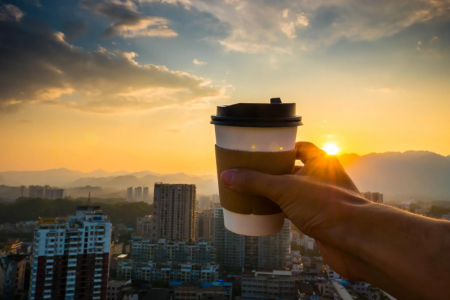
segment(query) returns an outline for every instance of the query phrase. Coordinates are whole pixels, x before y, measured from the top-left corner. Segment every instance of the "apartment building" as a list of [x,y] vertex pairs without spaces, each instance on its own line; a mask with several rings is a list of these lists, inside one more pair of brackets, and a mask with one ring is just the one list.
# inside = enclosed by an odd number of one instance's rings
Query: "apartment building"
[[34,250],[32,260],[32,268],[30,294],[30,300],[53,299],[76,300],[80,299],[106,300],[109,265],[111,226],[107,215],[103,214],[99,206],[78,206],[75,215],[71,215],[65,218],[40,218],[37,222],[34,240]]

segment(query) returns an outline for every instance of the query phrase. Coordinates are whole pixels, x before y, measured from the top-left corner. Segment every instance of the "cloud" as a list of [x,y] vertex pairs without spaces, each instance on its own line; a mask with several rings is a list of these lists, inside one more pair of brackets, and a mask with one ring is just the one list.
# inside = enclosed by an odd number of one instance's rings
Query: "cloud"
[[439,41],[441,39],[437,36],[434,36],[430,41],[430,43],[434,43]]
[[271,1],[265,0],[259,1],[237,0],[229,1],[213,0],[190,0],[189,9],[193,8],[212,15],[230,28],[228,37],[217,41],[229,51],[244,52],[253,54],[265,52],[269,53],[278,52],[288,53],[296,49],[314,49],[320,47],[326,47],[344,39],[352,41],[371,41],[396,34],[413,25],[440,19],[450,19],[450,0],[401,0],[393,1],[385,0],[373,1],[339,0],[332,1],[324,0],[285,0]]
[[151,16],[143,16],[138,12],[135,4],[130,0],[112,0],[92,1],[84,0],[82,5],[96,15],[101,15],[113,20],[115,22],[107,28],[104,34],[105,37],[120,36],[127,38],[131,38],[141,36],[148,36],[171,37],[177,36],[177,33],[168,27],[169,22],[166,18]]
[[422,42],[420,41],[418,41],[416,48],[416,50],[420,51],[421,49]]
[[0,21],[20,21],[23,17],[26,14],[18,8],[18,7],[11,4],[0,5]]
[[85,21],[64,21],[63,24],[63,30],[66,37],[70,39],[74,39],[82,37],[87,31],[89,28],[89,24]]
[[291,22],[287,23],[281,23],[280,26],[281,31],[283,31],[286,35],[288,38],[292,39],[296,38],[296,35],[295,26],[294,22]]
[[208,63],[200,61],[196,59],[194,59],[193,62],[195,65],[205,65]]
[[109,113],[137,110],[150,110],[173,106],[187,106],[223,95],[224,87],[214,86],[206,79],[180,71],[172,71],[165,67],[151,64],[141,65],[134,60],[136,53],[130,52],[110,51],[102,47],[95,51],[85,51],[67,42],[63,33],[54,31],[46,27],[31,26],[26,23],[17,22],[13,21],[0,21],[0,44],[5,46],[0,47],[0,112],[12,112],[27,104],[40,102],[88,112]]
[[309,21],[305,13],[301,12],[297,15],[297,19],[296,24],[299,26],[303,26],[305,27],[309,25]]

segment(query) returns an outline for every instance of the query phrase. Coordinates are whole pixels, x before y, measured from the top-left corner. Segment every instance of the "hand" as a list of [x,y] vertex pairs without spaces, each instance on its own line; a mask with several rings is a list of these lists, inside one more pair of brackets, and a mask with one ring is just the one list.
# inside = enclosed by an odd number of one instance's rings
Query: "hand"
[[293,175],[270,175],[246,169],[225,170],[221,175],[221,179],[228,188],[245,193],[258,195],[266,197],[278,204],[291,221],[304,233],[316,239],[320,251],[328,265],[342,276],[351,280],[368,282],[386,291],[398,299],[418,300],[427,299],[450,299],[448,284],[450,280],[450,222],[425,218],[380,204],[373,203],[363,198],[336,158],[328,155],[310,143],[302,142],[296,144],[298,158],[305,164]]
[[285,175],[279,176],[266,174],[246,169],[237,169],[224,171],[221,175],[221,179],[228,188],[245,193],[264,196],[278,204],[290,220],[304,233],[316,239],[319,249],[325,260],[331,268],[346,278],[354,280],[362,280],[359,270],[365,269],[362,261],[351,253],[351,244],[347,239],[346,233],[352,230],[347,225],[346,219],[348,216],[347,212],[355,205],[370,205],[370,202],[363,198],[354,184],[341,165],[336,157],[330,156],[311,143],[300,142],[296,144],[298,158],[304,163],[304,167],[296,167],[295,175]]

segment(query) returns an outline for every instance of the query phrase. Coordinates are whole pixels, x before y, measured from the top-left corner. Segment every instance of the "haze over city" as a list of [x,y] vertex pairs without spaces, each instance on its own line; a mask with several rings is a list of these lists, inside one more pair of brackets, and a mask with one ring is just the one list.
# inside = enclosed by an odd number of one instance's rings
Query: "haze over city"
[[448,134],[450,127],[447,114],[450,108],[450,78],[449,1],[443,1],[336,1],[262,1],[108,1],[14,1],[0,5],[0,41],[4,46],[0,47],[0,135],[3,142],[0,151],[0,171],[65,168],[88,172],[98,169],[135,172],[147,169],[159,173],[214,174],[214,127],[208,123],[217,106],[240,102],[266,102],[272,97],[280,97],[285,102],[297,102],[297,113],[303,116],[304,126],[299,128],[297,139],[312,141],[322,148],[331,142],[334,152],[363,154],[392,151],[426,150],[446,156],[450,154]]

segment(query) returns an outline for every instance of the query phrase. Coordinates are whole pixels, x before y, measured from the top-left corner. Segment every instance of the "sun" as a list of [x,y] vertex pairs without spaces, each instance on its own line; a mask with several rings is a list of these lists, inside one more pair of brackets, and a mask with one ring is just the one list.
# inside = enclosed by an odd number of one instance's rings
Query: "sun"
[[334,143],[326,143],[323,147],[322,149],[328,154],[330,155],[334,155],[338,154],[340,150],[338,146]]

